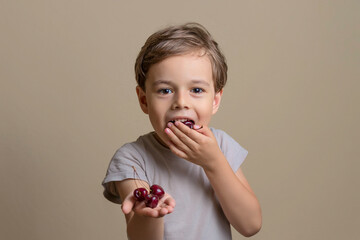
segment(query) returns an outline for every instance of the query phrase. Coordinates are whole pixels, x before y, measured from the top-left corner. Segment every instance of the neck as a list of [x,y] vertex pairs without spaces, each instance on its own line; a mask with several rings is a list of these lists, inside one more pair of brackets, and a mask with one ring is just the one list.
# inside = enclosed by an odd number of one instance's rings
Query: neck
[[158,135],[156,132],[153,132],[155,139],[163,146],[167,148],[168,148],[168,147]]

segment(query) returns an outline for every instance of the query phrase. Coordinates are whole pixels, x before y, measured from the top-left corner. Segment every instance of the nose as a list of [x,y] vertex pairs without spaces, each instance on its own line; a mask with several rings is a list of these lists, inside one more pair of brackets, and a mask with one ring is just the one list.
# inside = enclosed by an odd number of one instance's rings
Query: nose
[[177,91],[174,95],[172,107],[172,109],[189,109],[190,105],[188,97],[185,92],[181,91]]

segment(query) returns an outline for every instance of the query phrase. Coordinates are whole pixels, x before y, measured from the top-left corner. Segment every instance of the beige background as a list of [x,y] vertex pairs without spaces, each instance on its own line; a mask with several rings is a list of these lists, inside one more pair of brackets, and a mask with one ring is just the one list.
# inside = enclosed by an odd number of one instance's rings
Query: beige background
[[[229,80],[220,110],[211,125],[225,130],[250,152],[242,168],[261,202],[263,213],[263,229],[251,239],[279,240],[326,239],[358,239],[359,215],[359,176],[360,68],[360,1],[322,1],[318,0],[296,1],[112,1],[44,1],[13,0],[0,2],[0,115],[0,239],[56,240],[71,239],[77,240],[126,239],[124,219],[119,207],[103,199],[101,183],[110,159],[118,147],[151,130],[148,120],[137,105],[133,67],[136,55],[149,34],[169,24],[197,21],[207,27],[222,47],[229,64]],[[245,239],[235,232],[233,239]]]

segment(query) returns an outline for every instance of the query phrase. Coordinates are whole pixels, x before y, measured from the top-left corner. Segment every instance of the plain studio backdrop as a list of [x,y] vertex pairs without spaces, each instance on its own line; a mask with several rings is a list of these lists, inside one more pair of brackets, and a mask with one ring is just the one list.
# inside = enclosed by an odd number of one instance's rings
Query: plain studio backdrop
[[[211,125],[226,131],[250,152],[242,168],[260,201],[263,213],[263,229],[251,239],[265,240],[340,239],[358,239],[359,215],[359,187],[360,57],[360,1],[315,0],[295,1],[281,0],[269,1],[175,1],[57,0],[13,0],[0,3],[0,185],[0,238],[6,240],[64,240],[126,239],[125,222],[119,205],[112,204],[103,198],[101,184],[110,159],[118,147],[152,130],[147,117],[140,109],[137,102],[133,67],[136,56],[147,37],[155,31],[165,26],[193,21],[203,24],[213,35],[226,55],[229,67],[229,77],[221,107]],[[246,239],[234,231],[232,239]]]

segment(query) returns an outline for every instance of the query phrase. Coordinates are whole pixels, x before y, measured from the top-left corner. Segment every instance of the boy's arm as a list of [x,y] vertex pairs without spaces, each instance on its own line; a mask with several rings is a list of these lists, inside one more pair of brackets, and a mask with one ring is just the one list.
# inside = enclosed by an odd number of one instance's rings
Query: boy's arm
[[229,165],[223,162],[224,163],[218,165],[217,169],[205,170],[205,171],[220,203],[225,215],[234,228],[244,236],[249,237],[255,234],[260,230],[262,222],[261,211],[259,203],[240,168],[239,168],[235,174]]
[[225,215],[233,227],[244,236],[251,236],[260,231],[262,219],[260,206],[258,201],[240,168],[234,173],[226,158],[221,151],[214,136],[209,128],[205,126],[202,129],[195,131],[180,123],[175,122],[175,126],[171,123],[166,131],[170,140],[168,143],[169,147],[175,154],[196,164],[201,166],[204,170],[213,188],[223,210]]
[[131,179],[127,179],[116,183],[116,188],[119,194],[122,201],[122,210],[125,215],[126,220],[127,224],[127,232],[128,238],[133,240],[142,239],[148,239],[163,240],[164,228],[163,216],[172,212],[175,205],[175,201],[170,195],[166,194],[159,202],[158,206],[153,209],[145,206],[145,203],[136,201],[133,195],[133,191],[137,188],[136,182],[137,183],[149,189],[149,186],[147,182]]

